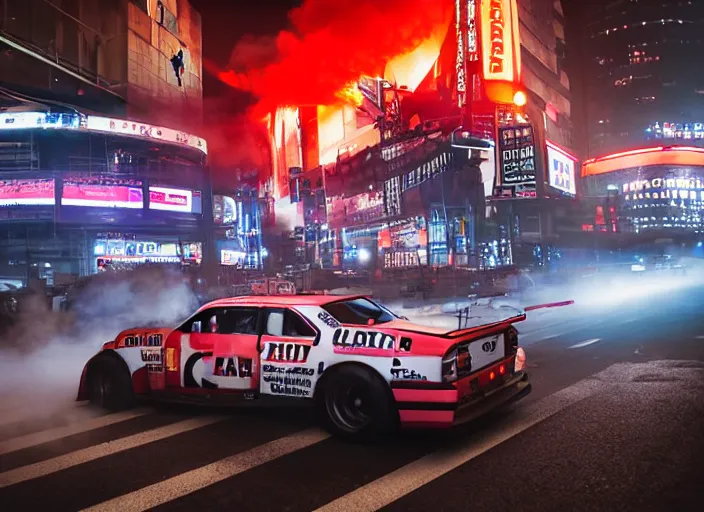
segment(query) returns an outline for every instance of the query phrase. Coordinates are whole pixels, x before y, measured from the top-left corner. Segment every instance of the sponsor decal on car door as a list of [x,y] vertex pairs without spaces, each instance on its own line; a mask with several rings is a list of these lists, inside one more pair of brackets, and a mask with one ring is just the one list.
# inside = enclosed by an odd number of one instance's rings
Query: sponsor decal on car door
[[258,310],[254,308],[216,308],[205,312],[195,318],[188,333],[181,336],[182,387],[187,388],[195,388],[230,390],[255,390],[258,382],[258,358],[257,345],[259,338],[257,331],[257,320]]
[[312,397],[316,376],[315,365],[310,358],[314,343],[318,333],[313,325],[297,312],[290,309],[279,309],[273,308],[266,311],[267,316],[261,340],[261,370],[260,389],[262,394],[305,398]]

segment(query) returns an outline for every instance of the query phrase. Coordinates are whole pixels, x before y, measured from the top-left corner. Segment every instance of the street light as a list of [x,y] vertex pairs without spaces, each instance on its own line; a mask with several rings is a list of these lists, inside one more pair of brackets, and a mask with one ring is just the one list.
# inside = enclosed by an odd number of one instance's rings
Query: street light
[[521,107],[525,106],[527,103],[527,97],[526,93],[520,90],[516,91],[513,97],[513,102],[516,106]]
[[370,260],[371,256],[371,254],[369,250],[365,248],[361,248],[358,252],[358,258],[361,264],[362,263],[366,263]]

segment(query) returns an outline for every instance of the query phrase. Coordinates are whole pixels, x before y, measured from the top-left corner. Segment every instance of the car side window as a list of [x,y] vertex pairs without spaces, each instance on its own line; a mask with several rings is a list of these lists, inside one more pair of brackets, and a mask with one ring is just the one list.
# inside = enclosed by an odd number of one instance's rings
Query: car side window
[[257,308],[245,308],[235,307],[233,308],[212,308],[204,311],[189,320],[180,327],[181,332],[188,333],[238,334],[246,334],[257,335],[257,320],[259,312]]
[[316,332],[297,312],[287,309],[269,309],[266,325],[266,334],[273,336],[298,337],[316,337]]
[[223,308],[217,316],[217,323],[216,332],[220,334],[240,334],[257,335],[257,320],[259,312],[258,308],[245,308],[236,307],[232,308]]
[[182,325],[177,329],[183,333],[195,333],[208,332],[207,325],[208,327],[208,319],[212,317],[216,314],[216,309],[212,308],[199,313],[182,324]]

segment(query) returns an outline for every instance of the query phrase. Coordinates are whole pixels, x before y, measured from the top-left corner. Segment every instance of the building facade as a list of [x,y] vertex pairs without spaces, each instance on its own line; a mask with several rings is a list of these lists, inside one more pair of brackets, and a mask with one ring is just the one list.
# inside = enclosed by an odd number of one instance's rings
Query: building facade
[[0,5],[0,226],[0,277],[21,286],[42,278],[48,285],[112,268],[121,268],[149,262],[179,265],[200,265],[212,242],[211,182],[207,167],[207,142],[180,127],[198,127],[202,109],[200,17],[185,0],[109,0],[105,1],[69,0],[58,2],[4,0]]
[[196,125],[202,115],[202,60],[200,16],[186,0],[63,0],[59,2],[47,2],[43,0],[1,0],[0,10],[0,86],[25,95],[64,102],[76,107],[116,117],[177,128]]
[[[522,265],[546,265],[551,261],[554,248],[562,243],[562,238],[574,230],[570,212],[574,209],[579,167],[573,136],[572,109],[572,96],[565,58],[565,23],[561,2],[549,0],[517,0],[516,5],[517,31],[515,35],[520,43],[520,84],[526,94],[525,106],[510,105],[507,101],[497,102],[489,107],[495,112],[496,128],[496,187],[487,199],[490,207],[487,224],[491,230],[486,236],[493,245],[510,244],[512,249],[500,255],[494,251],[494,259],[502,263],[514,263]],[[512,2],[483,2],[482,5],[502,5],[505,13]]]
[[0,270],[0,277],[27,284],[32,278],[66,280],[110,269],[125,268],[149,262],[179,265],[200,265],[203,257],[207,221],[209,182],[205,167],[207,147],[202,139],[166,128],[98,116],[69,113],[32,112],[24,110],[0,113]]
[[682,242],[699,240],[704,230],[704,149],[690,146],[658,146],[614,154],[586,161],[582,169],[585,191],[585,202],[590,210],[583,226],[584,232],[599,234],[610,233],[612,239],[623,242],[663,238],[675,239]]

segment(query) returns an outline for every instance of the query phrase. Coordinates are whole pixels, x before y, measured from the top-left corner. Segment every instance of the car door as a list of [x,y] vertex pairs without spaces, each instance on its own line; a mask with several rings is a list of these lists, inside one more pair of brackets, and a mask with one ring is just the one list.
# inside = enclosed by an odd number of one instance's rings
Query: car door
[[218,307],[206,309],[181,326],[181,385],[185,388],[229,391],[236,390],[248,391],[257,390],[259,373],[258,363],[259,321],[260,309],[255,307]]
[[309,361],[309,356],[318,335],[317,329],[300,314],[295,310],[288,308],[266,308],[260,345],[261,349],[261,393],[282,396],[310,397],[312,393],[312,377],[316,373]]

